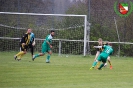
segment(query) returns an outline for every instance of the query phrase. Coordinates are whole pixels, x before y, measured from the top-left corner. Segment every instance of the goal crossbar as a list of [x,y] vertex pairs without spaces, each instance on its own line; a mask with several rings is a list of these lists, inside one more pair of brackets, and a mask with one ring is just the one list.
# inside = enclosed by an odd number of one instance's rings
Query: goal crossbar
[[36,13],[24,13],[12,12],[0,12],[0,14],[6,14],[19,15],[43,15],[56,16],[70,16],[81,17],[85,17],[87,15],[81,15],[69,14],[48,14]]

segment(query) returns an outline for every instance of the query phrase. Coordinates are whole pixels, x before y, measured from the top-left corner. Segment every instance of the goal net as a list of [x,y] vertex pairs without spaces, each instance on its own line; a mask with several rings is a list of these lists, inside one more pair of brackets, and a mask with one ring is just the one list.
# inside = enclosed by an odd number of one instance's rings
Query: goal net
[[30,13],[23,13],[5,12],[0,12],[0,45],[3,45],[1,46],[0,47],[0,51],[18,51],[19,49],[19,43],[20,39],[25,32],[26,32],[27,28],[31,28],[33,31],[35,35],[36,41],[35,51],[36,51],[40,52],[41,48],[41,44],[42,44],[47,34],[48,35],[50,31],[51,30],[55,30],[55,35],[53,41],[53,50],[52,48],[53,53],[64,54],[83,54],[85,57],[86,53],[86,28],[87,16],[85,15],[77,15],[59,14],[48,14]]

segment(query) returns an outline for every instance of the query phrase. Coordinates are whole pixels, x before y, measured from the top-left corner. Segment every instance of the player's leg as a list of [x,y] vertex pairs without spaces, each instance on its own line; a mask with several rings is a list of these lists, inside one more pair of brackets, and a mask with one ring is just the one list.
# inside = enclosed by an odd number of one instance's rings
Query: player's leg
[[30,51],[31,53],[32,58],[33,57],[34,49],[33,45],[31,44],[29,44]]
[[100,65],[100,61],[98,61],[96,66],[96,70]]
[[19,56],[23,54],[23,51],[20,51],[20,52],[15,55],[14,56],[15,61]]
[[21,55],[23,53],[22,50],[23,48],[21,44],[20,45],[21,51],[19,52],[15,55],[14,56],[15,61],[16,60],[20,54]]
[[42,49],[41,53],[33,55],[32,61],[33,59],[33,62],[35,58],[42,56],[44,56],[45,52],[47,51],[47,47],[46,46],[42,44]]
[[14,56],[15,61],[18,57],[18,60],[20,60],[24,54],[26,54],[27,47],[23,45],[21,45],[21,51]]
[[17,60],[19,60],[17,61],[21,60],[22,57],[27,53],[27,49],[23,50],[25,51],[21,51],[24,52],[20,55],[19,55]]
[[101,70],[103,66],[104,66],[106,62],[103,62],[98,69]]
[[101,61],[103,62],[99,67],[98,69],[101,70],[104,65],[105,65],[107,58],[101,57]]
[[22,60],[21,59],[27,52],[28,47],[29,46],[25,45],[24,44],[23,49],[20,50],[23,52],[21,55],[19,55],[17,60],[20,61],[18,60]]
[[91,68],[89,69],[93,69],[97,64],[97,63],[101,61],[101,55],[99,55],[96,61],[94,61]]
[[113,68],[111,62],[109,55],[107,59],[108,61],[108,62],[110,65],[110,69],[112,69]]
[[52,53],[53,52],[49,49],[51,48],[48,49],[48,54],[46,59],[46,63],[50,63],[50,57]]

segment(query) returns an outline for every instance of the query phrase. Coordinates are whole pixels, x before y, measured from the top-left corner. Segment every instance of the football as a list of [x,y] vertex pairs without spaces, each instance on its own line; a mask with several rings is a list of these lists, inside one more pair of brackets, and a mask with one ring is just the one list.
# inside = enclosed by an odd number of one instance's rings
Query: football
[[105,68],[107,65],[107,63],[105,63],[104,66]]

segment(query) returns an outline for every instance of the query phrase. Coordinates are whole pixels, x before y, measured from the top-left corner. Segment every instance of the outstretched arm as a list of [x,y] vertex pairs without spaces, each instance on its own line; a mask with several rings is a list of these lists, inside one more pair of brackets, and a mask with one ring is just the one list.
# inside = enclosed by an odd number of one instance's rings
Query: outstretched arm
[[96,56],[95,54],[94,62],[96,60],[100,53],[100,51],[97,51]]
[[94,46],[94,48],[102,48],[102,46]]

